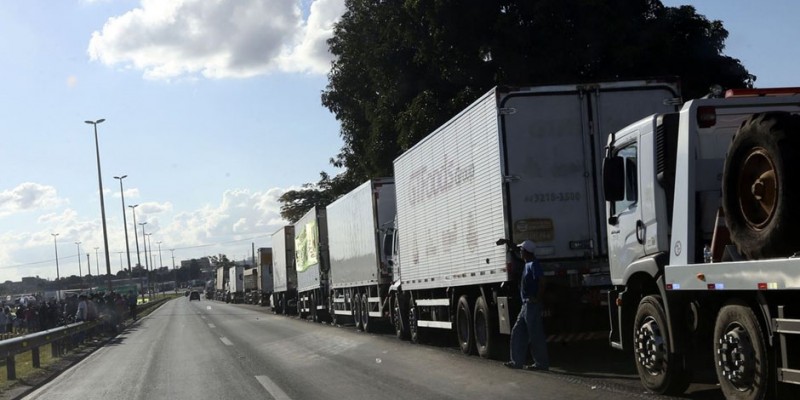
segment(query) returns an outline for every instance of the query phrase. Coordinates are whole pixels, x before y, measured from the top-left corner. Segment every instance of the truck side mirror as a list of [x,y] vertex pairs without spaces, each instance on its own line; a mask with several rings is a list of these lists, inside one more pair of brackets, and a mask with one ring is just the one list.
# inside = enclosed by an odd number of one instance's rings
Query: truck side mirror
[[621,157],[616,156],[605,158],[603,166],[603,187],[605,200],[611,202],[623,200],[625,192],[624,183],[624,159]]

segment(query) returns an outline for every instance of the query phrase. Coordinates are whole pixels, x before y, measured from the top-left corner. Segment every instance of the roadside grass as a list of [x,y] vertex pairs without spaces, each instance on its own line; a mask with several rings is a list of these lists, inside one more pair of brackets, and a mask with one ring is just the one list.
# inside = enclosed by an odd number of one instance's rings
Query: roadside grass
[[53,356],[50,344],[40,347],[40,364],[41,368],[34,368],[32,360],[32,352],[26,352],[15,356],[17,380],[8,381],[7,376],[7,370],[4,359],[0,368],[0,391],[6,390],[18,381],[27,379],[38,373],[46,373],[47,367],[59,360]]

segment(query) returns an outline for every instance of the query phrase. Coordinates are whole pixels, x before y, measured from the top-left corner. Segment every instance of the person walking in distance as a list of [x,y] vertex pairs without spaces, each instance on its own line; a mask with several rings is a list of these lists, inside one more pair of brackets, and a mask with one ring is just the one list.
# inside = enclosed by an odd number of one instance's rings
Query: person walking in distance
[[[536,246],[532,240],[526,240],[518,245],[525,264],[521,275],[520,290],[522,305],[519,315],[511,333],[511,349],[510,356],[511,360],[503,365],[513,369],[540,370],[545,371],[549,370],[549,360],[541,313],[542,283],[543,271],[535,255]],[[534,362],[530,365],[524,365],[527,359],[527,353],[530,349]]]

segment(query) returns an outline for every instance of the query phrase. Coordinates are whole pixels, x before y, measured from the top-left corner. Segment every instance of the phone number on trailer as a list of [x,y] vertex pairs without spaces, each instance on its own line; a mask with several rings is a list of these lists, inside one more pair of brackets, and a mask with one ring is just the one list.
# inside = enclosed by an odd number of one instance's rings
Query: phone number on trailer
[[581,192],[550,192],[548,193],[534,193],[534,194],[525,196],[524,202],[534,203],[555,202],[562,202],[581,201]]

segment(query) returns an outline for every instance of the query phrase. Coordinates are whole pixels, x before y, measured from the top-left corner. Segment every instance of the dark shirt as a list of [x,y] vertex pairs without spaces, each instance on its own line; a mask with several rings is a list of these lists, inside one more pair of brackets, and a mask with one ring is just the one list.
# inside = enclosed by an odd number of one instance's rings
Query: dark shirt
[[520,287],[521,299],[524,301],[530,299],[537,299],[538,294],[540,287],[539,282],[543,276],[543,271],[537,259],[526,263],[522,273],[522,277]]

